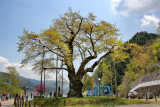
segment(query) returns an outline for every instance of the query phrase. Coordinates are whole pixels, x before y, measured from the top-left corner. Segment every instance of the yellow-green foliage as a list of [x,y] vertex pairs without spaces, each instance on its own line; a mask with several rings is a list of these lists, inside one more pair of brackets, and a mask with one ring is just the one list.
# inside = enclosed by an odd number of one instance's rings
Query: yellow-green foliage
[[14,95],[18,93],[22,94],[22,92],[19,86],[20,82],[19,74],[15,67],[9,66],[5,68],[9,71],[8,72],[0,75],[0,94],[4,92]]
[[19,36],[20,42],[18,43],[19,49],[18,51],[22,51],[24,52],[26,56],[22,63],[28,63],[28,62],[33,60],[38,57],[41,53],[43,48],[42,49],[43,45],[48,51],[49,52],[53,54],[57,54],[56,51],[57,47],[59,50],[59,57],[63,59],[64,59],[66,65],[69,66],[73,67],[73,61],[77,56],[81,56],[83,60],[84,59],[88,56],[96,55],[96,58],[98,53],[103,53],[109,50],[113,46],[117,46],[122,42],[116,38],[120,35],[116,32],[120,31],[114,27],[116,26],[104,21],[99,22],[99,23],[95,22],[96,18],[92,13],[89,13],[88,17],[84,17],[80,15],[80,12],[73,12],[71,8],[69,8],[69,11],[63,15],[62,15],[54,21],[53,25],[51,25],[49,29],[43,30],[40,34],[36,34],[33,32],[29,32],[25,30],[23,31],[24,35],[23,36]]
[[115,50],[113,54],[111,54],[112,58],[112,61],[115,61],[117,63],[124,62],[128,57],[129,59],[129,53],[125,52],[126,48],[124,48],[124,45],[120,44],[118,48]]
[[112,71],[111,72],[109,68],[110,66],[111,65],[107,65],[105,62],[105,60],[104,58],[102,65],[100,66],[101,68],[101,70],[103,74],[101,81],[102,86],[103,85],[106,85],[111,82],[111,80],[113,76],[113,72]]
[[[81,16],[79,12],[73,12],[71,8],[70,7],[68,12],[62,15],[54,21],[53,25],[50,26],[49,29],[44,30],[39,33],[41,34],[36,34],[33,32],[29,32],[25,30],[24,31],[24,35],[20,36],[19,37],[20,40],[18,44],[19,52],[23,51],[22,52],[26,55],[22,63],[25,64],[33,61],[35,67],[37,65],[35,61],[43,59],[42,58],[43,50],[44,48],[45,54],[46,54],[44,60],[47,56],[47,58],[51,58],[54,60],[50,61],[50,62],[54,63],[57,56],[58,56],[59,61],[63,61],[64,66],[63,67],[65,68],[57,67],[60,69],[64,69],[68,72],[68,76],[71,82],[76,83],[74,82],[80,83],[84,75],[88,72],[93,72],[96,67],[101,61],[102,59],[111,53],[112,53],[114,47],[118,46],[122,43],[118,38],[119,34],[118,33],[119,30],[113,25],[105,21],[99,21],[101,22],[96,21],[96,17],[91,13],[86,17]],[[79,67],[77,72],[74,66],[74,61],[77,57],[78,61],[80,58],[79,66],[75,65]],[[76,89],[77,87],[81,89],[82,85],[78,85],[74,87],[72,87]],[[54,69],[58,68],[53,65],[54,66],[49,69]],[[92,59],[96,59],[98,61],[93,62],[94,60]],[[74,96],[79,95],[81,98],[80,94],[75,94],[77,95],[72,95]],[[91,63],[92,61],[92,65],[87,66]],[[76,93],[80,93],[81,90]]]
[[126,96],[129,91],[131,88],[131,83],[142,75],[146,73],[151,72],[153,71],[150,66],[153,64],[154,66],[154,64],[159,62],[160,54],[159,56],[160,50],[160,39],[158,38],[155,43],[154,43],[151,45],[147,47],[138,45],[133,43],[127,44],[127,45],[126,49],[130,50],[130,59],[128,65],[127,63],[127,68],[121,84],[118,89],[119,89],[119,91],[122,96]]
[[159,62],[160,54],[159,55],[160,51],[160,37],[158,38],[157,38],[155,42],[151,45],[149,46],[148,53],[152,62],[151,64],[156,63],[158,63]]
[[85,74],[85,75],[82,80],[83,84],[82,91],[88,90],[92,90],[94,83],[92,76],[88,75],[90,74]]

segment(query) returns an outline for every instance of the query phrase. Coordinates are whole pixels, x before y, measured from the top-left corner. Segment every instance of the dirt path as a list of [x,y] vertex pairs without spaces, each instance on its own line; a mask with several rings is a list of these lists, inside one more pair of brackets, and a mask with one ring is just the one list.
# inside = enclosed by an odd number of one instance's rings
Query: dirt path
[[13,106],[14,102],[14,99],[10,99],[10,100],[2,102],[2,107],[15,107]]

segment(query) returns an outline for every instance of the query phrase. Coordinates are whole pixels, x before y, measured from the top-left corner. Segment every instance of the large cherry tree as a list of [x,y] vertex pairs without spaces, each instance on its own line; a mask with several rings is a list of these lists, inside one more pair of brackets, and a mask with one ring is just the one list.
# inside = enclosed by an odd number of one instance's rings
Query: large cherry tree
[[[52,59],[51,62],[54,63],[57,56],[59,61],[63,61],[64,65],[63,67],[54,67],[56,66],[45,68],[46,69],[63,69],[67,71],[68,73],[68,77],[70,81],[70,86],[69,84],[70,89],[68,93],[68,97],[83,97],[82,94],[82,88],[83,84],[81,80],[85,74],[89,72],[93,72],[94,68],[98,65],[103,58],[113,52],[115,46],[119,46],[117,45],[122,42],[117,39],[119,35],[118,33],[118,29],[115,28],[115,25],[113,25],[105,21],[96,22],[96,17],[91,13],[86,17],[81,16],[79,12],[73,12],[71,8],[69,11],[55,20],[54,21],[53,25],[48,29],[44,30],[39,34],[35,34],[34,32],[29,32],[25,30],[24,31],[24,35],[20,36],[19,37],[19,50],[17,51],[21,51],[25,54],[25,58],[22,61],[23,64],[30,62],[34,63],[35,60],[41,58],[43,53],[44,52],[45,52],[45,56]],[[81,59],[80,64],[78,70],[75,69],[75,66],[74,61],[80,58]]]

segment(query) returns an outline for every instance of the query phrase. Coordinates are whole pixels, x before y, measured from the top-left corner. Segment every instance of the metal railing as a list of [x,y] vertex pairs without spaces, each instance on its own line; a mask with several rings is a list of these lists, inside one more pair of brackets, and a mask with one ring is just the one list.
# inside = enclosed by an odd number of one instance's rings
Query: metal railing
[[144,76],[141,76],[137,79],[131,83],[131,89],[132,89],[141,83],[143,83],[156,80],[160,80],[160,70],[158,71],[157,71],[143,75]]

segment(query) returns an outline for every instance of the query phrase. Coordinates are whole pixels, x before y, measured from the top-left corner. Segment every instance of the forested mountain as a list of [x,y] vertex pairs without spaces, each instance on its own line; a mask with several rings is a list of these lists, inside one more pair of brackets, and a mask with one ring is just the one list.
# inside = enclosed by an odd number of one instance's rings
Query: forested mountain
[[[25,86],[29,88],[27,91],[29,92],[35,90],[35,88],[36,84],[40,84],[40,81],[34,79],[26,78],[22,76],[20,76],[20,84],[19,85],[20,87]],[[47,87],[46,93],[49,94],[50,92],[54,92],[56,87],[56,81],[52,80],[47,80],[46,83],[46,89]],[[64,82],[64,93],[66,94],[68,92],[69,88],[69,82],[67,81],[68,82]],[[7,74],[4,72],[3,72],[0,72],[0,75],[4,74],[3,75]]]
[[152,40],[157,38],[159,36],[156,34],[152,33],[148,33],[145,31],[141,31],[143,32],[138,32],[128,41],[127,42],[131,43],[135,43],[139,45],[145,45],[148,40]]

